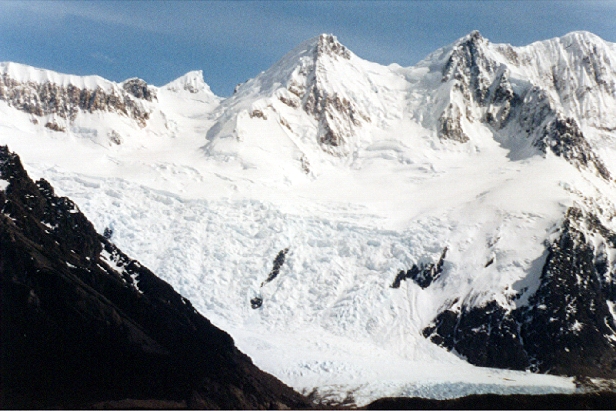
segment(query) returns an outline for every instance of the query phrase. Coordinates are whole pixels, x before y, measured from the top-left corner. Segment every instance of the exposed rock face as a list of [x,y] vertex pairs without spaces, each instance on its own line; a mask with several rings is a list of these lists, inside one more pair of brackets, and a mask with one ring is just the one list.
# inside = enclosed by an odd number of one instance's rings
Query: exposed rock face
[[306,112],[314,116],[319,122],[318,140],[321,145],[328,151],[327,147],[339,147],[345,144],[346,140],[353,135],[352,129],[361,125],[361,120],[369,121],[369,117],[360,113],[358,109],[347,99],[335,93],[331,95],[316,86],[310,88],[310,93],[304,105]]
[[499,368],[526,369],[529,365],[528,357],[519,340],[518,321],[495,302],[491,302],[480,308],[472,308],[462,307],[460,311],[448,309],[443,312],[435,319],[434,324],[423,331],[425,337],[429,337],[431,341],[450,350],[455,350],[472,364]]
[[0,77],[0,99],[12,106],[24,112],[38,116],[55,115],[63,119],[74,121],[80,111],[91,113],[97,111],[114,112],[131,118],[143,127],[149,118],[149,112],[139,100],[142,99],[150,101],[156,96],[148,88],[143,80],[135,79],[125,82],[122,89],[106,92],[100,86],[94,89],[80,88],[73,85],[63,86],[47,81],[42,83],[30,81],[25,83],[17,81],[10,77],[8,73],[3,73]]
[[[454,95],[459,94],[466,107],[473,104],[483,107],[490,106],[496,98],[497,91],[491,93],[494,74],[497,69],[501,71],[496,88],[498,92],[499,106],[504,105],[508,87],[507,78],[503,68],[499,68],[496,62],[486,56],[485,47],[488,42],[482,37],[478,31],[474,31],[455,45],[442,71],[442,83],[452,82],[451,91],[453,101],[455,99]],[[463,111],[457,103],[452,102],[448,105],[440,116],[438,128],[438,136],[442,139],[453,140],[462,143],[468,142],[469,138],[463,130],[461,122]],[[507,116],[507,110],[503,107],[498,117],[504,117],[499,120],[505,123]],[[466,117],[470,122],[474,120],[466,108]],[[493,121],[495,109],[491,109],[489,119]]]
[[349,60],[351,55],[348,49],[343,45],[337,41],[336,37],[332,35],[323,34],[319,36],[319,37],[316,49],[316,57],[318,58],[324,55],[340,57]]
[[564,158],[579,168],[588,168],[593,166],[600,175],[608,181],[610,178],[610,174],[607,168],[594,152],[585,138],[575,119],[571,118],[563,118],[558,116],[545,126],[544,137],[537,140],[533,143],[545,153],[547,147],[555,154]]
[[[548,149],[556,155],[562,157],[577,167],[589,169],[594,168],[599,175],[608,180],[611,178],[608,169],[594,151],[585,137],[577,121],[571,117],[566,117],[554,108],[547,92],[536,85],[527,91],[518,107],[516,127],[532,141],[533,146],[537,147],[541,152],[546,153]],[[515,98],[515,103],[520,99]]]
[[509,69],[500,66],[498,77],[491,86],[490,97],[486,105],[485,118],[485,122],[495,129],[500,131],[508,124],[513,108],[519,106],[521,98],[515,93],[509,80]]
[[470,140],[463,130],[461,121],[462,115],[458,106],[450,103],[439,119],[438,134],[439,138],[456,141],[462,143],[468,142]]
[[361,111],[354,102],[339,93],[330,91],[326,85],[326,73],[328,69],[322,62],[325,57],[335,61],[339,58],[350,60],[351,56],[347,48],[338,42],[334,36],[322,34],[319,38],[313,53],[313,63],[306,68],[305,84],[291,83],[287,89],[301,99],[303,110],[317,120],[319,124],[317,139],[326,152],[338,153],[340,149],[354,133],[354,128],[362,126],[362,122],[370,122],[369,116]]
[[148,407],[176,407],[237,409],[300,408],[308,406],[306,400],[273,377],[258,370],[247,356],[238,351],[229,335],[213,326],[209,321],[197,313],[190,303],[139,263],[126,256],[105,237],[96,233],[92,225],[69,199],[55,196],[52,187],[45,181],[31,182],[16,155],[0,146],[0,178],[10,183],[0,193],[0,245],[2,376],[2,406],[10,408],[86,408],[100,402],[113,406],[112,401],[123,400],[147,401]]
[[[614,268],[606,250],[616,248],[616,234],[604,227],[596,216],[586,215],[579,209],[571,208],[568,212],[559,238],[549,245],[547,258],[542,271],[538,288],[528,300],[528,304],[513,309],[506,309],[493,302],[481,307],[468,307],[463,305],[458,309],[445,309],[423,333],[435,343],[457,352],[476,365],[547,372],[559,374],[616,377],[616,321],[609,305],[614,306]],[[590,237],[601,246],[595,249]]]
[[432,263],[426,265],[422,264],[418,265],[414,264],[411,269],[407,270],[406,272],[402,271],[399,272],[391,286],[391,288],[399,288],[402,281],[408,278],[412,279],[417,284],[424,289],[430,286],[435,280],[439,278],[442,273],[447,251],[447,247],[446,246],[436,264]]
[[[519,126],[521,130],[528,138],[534,135],[545,123],[550,118],[554,115],[555,110],[548,94],[545,90],[537,86],[532,86],[525,94],[521,103],[517,120]],[[534,137],[539,139],[539,136]]]
[[454,89],[459,90],[467,100],[474,99],[480,104],[484,103],[488,94],[491,82],[490,79],[496,68],[496,63],[485,56],[484,46],[488,43],[478,31],[473,31],[458,44],[454,48],[446,64],[443,69],[443,82],[455,80]]
[[126,81],[122,83],[122,88],[127,92],[133,96],[137,98],[146,100],[151,102],[154,99],[156,99],[156,93],[148,87],[147,83],[144,80],[137,78],[126,80]]
[[540,370],[558,373],[571,373],[572,369],[584,375],[603,374],[613,377],[616,373],[616,322],[607,304],[615,304],[609,292],[615,286],[612,274],[597,267],[597,263],[605,259],[603,253],[593,247],[590,236],[600,239],[602,246],[614,250],[614,234],[605,228],[595,216],[586,217],[579,209],[571,208],[568,213],[559,239],[550,245],[547,259],[543,269],[540,287],[530,299],[528,307],[523,310],[522,336],[531,360],[535,362]]
[[65,132],[66,130],[65,128],[54,122],[47,122],[45,125],[45,127],[51,130],[58,132]]

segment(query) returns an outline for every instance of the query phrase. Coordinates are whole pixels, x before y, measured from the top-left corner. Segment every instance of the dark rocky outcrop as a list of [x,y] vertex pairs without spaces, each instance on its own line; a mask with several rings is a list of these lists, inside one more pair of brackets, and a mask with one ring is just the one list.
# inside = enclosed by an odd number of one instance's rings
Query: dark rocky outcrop
[[555,155],[564,158],[578,167],[588,168],[592,165],[604,179],[609,180],[610,174],[607,168],[594,152],[582,132],[576,121],[572,118],[565,118],[561,116],[557,116],[545,126],[542,138],[537,139],[534,144],[545,153],[548,147]]
[[[268,276],[261,284],[260,287],[262,287],[266,284],[274,280],[279,274],[280,270],[283,265],[285,261],[286,256],[290,248],[287,247],[279,252],[273,262],[273,267]],[[256,309],[260,308],[263,304],[263,298],[260,294],[250,299],[251,308]]]
[[270,273],[265,281],[261,285],[262,288],[266,283],[270,282],[278,276],[279,272],[285,261],[286,255],[290,249],[287,247],[279,252],[273,262],[273,267]]
[[151,102],[154,99],[156,99],[156,94],[153,90],[149,88],[147,83],[143,80],[138,78],[133,78],[128,80],[127,80],[122,83],[122,88],[127,92],[133,96],[137,98],[146,100]]
[[131,406],[235,409],[302,408],[308,405],[306,399],[273,377],[257,369],[246,355],[238,351],[229,335],[216,328],[170,286],[124,254],[105,237],[97,233],[92,225],[69,199],[55,196],[52,187],[43,179],[35,183],[28,177],[16,155],[0,146],[0,178],[11,183],[0,192],[1,370],[1,404],[3,408],[50,408],[127,407]]
[[[433,342],[450,350],[454,350],[474,365],[554,373],[559,374],[614,378],[616,374],[616,322],[607,304],[615,302],[613,266],[605,250],[615,248],[616,235],[605,227],[597,216],[583,213],[580,209],[572,208],[567,213],[559,238],[549,245],[538,288],[528,299],[528,303],[517,308],[508,310],[493,301],[481,306],[453,308],[453,304],[438,315],[431,326],[424,329],[423,334]],[[602,247],[596,249],[586,236],[590,234],[602,237]]]
[[258,297],[253,297],[250,301],[252,310],[253,309],[257,309],[261,307],[263,303],[263,301],[262,297],[256,296]]
[[440,139],[451,140],[463,143],[467,143],[470,139],[464,131],[462,127],[462,114],[458,106],[450,103],[439,119],[438,129],[437,132]]
[[442,273],[446,254],[448,249],[445,247],[437,263],[423,264],[419,265],[415,264],[408,270],[406,272],[402,270],[398,273],[391,286],[391,288],[399,288],[402,283],[400,282],[409,278],[422,288],[428,288],[435,280],[439,278]]
[[491,302],[480,308],[469,308],[463,307],[460,311],[448,309],[439,314],[431,326],[423,330],[423,334],[433,342],[450,350],[454,350],[461,355],[469,362],[476,365],[500,368],[505,368],[522,370],[529,367],[530,363],[519,336],[518,324],[515,317],[507,312],[495,302]]
[[541,371],[562,374],[576,374],[594,376],[616,376],[616,342],[612,339],[616,331],[616,324],[608,306],[609,297],[606,291],[614,282],[598,270],[595,264],[597,260],[596,251],[588,240],[581,227],[586,221],[580,209],[571,208],[568,213],[559,239],[550,245],[546,262],[543,268],[539,290],[530,298],[528,307],[521,310],[521,331],[526,351]]

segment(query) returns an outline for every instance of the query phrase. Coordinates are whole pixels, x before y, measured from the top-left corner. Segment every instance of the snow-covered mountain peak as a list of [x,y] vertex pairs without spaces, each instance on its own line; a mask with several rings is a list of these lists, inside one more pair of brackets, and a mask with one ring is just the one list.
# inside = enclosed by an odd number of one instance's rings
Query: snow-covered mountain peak
[[233,96],[223,102],[219,108],[220,116],[216,125],[209,130],[207,137],[210,143],[207,149],[210,154],[216,154],[221,146],[220,139],[225,140],[225,157],[231,154],[230,149],[236,154],[240,144],[245,147],[251,143],[243,140],[254,130],[267,126],[269,133],[254,144],[270,144],[274,147],[291,146],[297,168],[306,170],[306,159],[315,159],[325,153],[332,159],[345,158],[359,147],[362,141],[370,138],[372,127],[385,128],[393,117],[400,117],[403,104],[405,82],[402,75],[395,73],[392,69],[365,61],[351,52],[332,35],[323,34],[304,42],[287,54],[269,69],[241,85]]
[[474,30],[469,33],[453,42],[450,46],[445,48],[451,48],[452,50],[468,48],[474,48],[472,49],[487,47],[491,42],[486,38],[477,30]]
[[335,36],[330,34],[322,34],[303,42],[286,54],[276,63],[267,70],[261,73],[255,78],[239,86],[235,94],[242,96],[253,93],[256,87],[258,92],[265,93],[271,93],[275,91],[281,86],[292,86],[298,74],[309,77],[312,81],[316,80],[315,71],[318,66],[320,72],[337,70],[336,66],[343,60],[358,59],[351,51],[339,42]]
[[600,44],[606,45],[606,42],[601,38],[593,33],[586,31],[574,31],[566,34],[560,37],[557,37],[550,40],[544,40],[543,42],[561,43],[565,48],[575,47],[572,51],[576,49],[580,51],[589,46],[596,46]]
[[513,47],[507,44],[492,44],[475,31],[431,55],[417,66],[436,72],[440,67],[442,74],[441,85],[432,85],[438,90],[433,104],[420,109],[423,118],[430,118],[430,112],[440,113],[435,127],[441,140],[451,140],[461,143],[478,143],[471,137],[478,134],[476,129],[486,127],[496,140],[511,151],[511,158],[520,159],[539,154],[544,155],[549,150],[579,167],[594,169],[606,179],[610,175],[590,142],[597,139],[595,130],[602,132],[615,129],[616,117],[613,109],[616,105],[616,58],[613,45],[588,32],[573,32],[562,37],[534,43],[524,47]]
[[341,57],[347,60],[351,58],[351,54],[349,50],[337,40],[336,36],[329,34],[321,34],[318,38],[316,46],[316,54],[317,58],[318,58],[324,55],[330,56],[334,58],[337,57]]
[[470,71],[483,70],[490,72],[494,70],[494,63],[486,54],[486,46],[490,43],[478,31],[474,31],[460,39],[453,44],[452,50],[446,63],[443,69],[443,82],[448,81],[453,78],[459,79],[462,75],[466,74]]
[[177,92],[184,91],[188,91],[189,93],[196,94],[201,92],[211,96],[211,97],[219,99],[211,90],[208,84],[204,80],[202,70],[194,70],[196,71],[191,71],[167,84],[162,87],[164,89]]

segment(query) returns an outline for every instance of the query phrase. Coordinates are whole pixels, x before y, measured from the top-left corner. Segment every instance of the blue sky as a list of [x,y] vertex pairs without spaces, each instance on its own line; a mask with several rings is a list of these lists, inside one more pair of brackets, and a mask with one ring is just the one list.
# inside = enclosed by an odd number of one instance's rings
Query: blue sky
[[158,87],[192,70],[203,70],[205,80],[217,95],[230,95],[235,85],[265,70],[299,43],[324,32],[335,34],[341,42],[362,58],[383,64],[396,63],[406,66],[413,65],[434,50],[450,43],[476,29],[491,41],[522,45],[535,41],[563,35],[574,30],[590,31],[611,42],[616,42],[616,1],[461,1],[125,1],[1,1],[0,6],[0,61],[12,61],[78,75],[97,74],[116,82],[131,77],[139,77]]

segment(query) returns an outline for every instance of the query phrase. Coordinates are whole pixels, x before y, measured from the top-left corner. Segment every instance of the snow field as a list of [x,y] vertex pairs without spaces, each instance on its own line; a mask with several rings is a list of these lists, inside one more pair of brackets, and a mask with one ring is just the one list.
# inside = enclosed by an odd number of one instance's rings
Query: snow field
[[[318,388],[333,395],[342,395],[353,388],[357,401],[369,401],[386,393],[399,394],[414,392],[436,398],[444,398],[457,392],[443,381],[455,383],[456,389],[469,390],[476,384],[491,392],[525,392],[529,390],[569,390],[572,383],[553,377],[524,385],[531,374],[511,373],[521,385],[512,387],[491,376],[494,371],[473,367],[423,338],[420,333],[444,303],[455,298],[491,298],[507,289],[513,278],[523,278],[534,261],[519,260],[523,247],[510,251],[511,243],[489,249],[488,242],[519,241],[518,235],[536,231],[537,216],[523,214],[506,216],[486,224],[478,223],[452,224],[441,218],[429,217],[404,230],[377,229],[373,226],[384,218],[364,215],[351,205],[328,211],[322,209],[318,216],[292,214],[280,211],[275,205],[253,200],[201,200],[187,199],[117,179],[76,176],[47,170],[40,173],[55,183],[61,194],[70,196],[92,220],[99,232],[110,226],[114,231],[113,242],[168,281],[200,311],[235,338],[239,348],[250,355],[257,365],[298,389]],[[389,288],[398,270],[407,269],[414,263],[436,261],[445,244],[454,245],[441,283],[424,291],[409,280],[398,289]],[[278,277],[261,287],[278,252],[287,247],[291,248]],[[497,257],[492,269],[468,282],[467,269],[483,267],[491,252]],[[257,310],[250,309],[249,300],[257,295],[263,298],[263,306]],[[467,369],[454,378],[448,367]],[[540,260],[542,249],[534,243],[526,242],[525,247],[535,247]],[[406,363],[409,371],[398,371],[399,363]],[[469,375],[477,375],[477,383],[469,383]],[[485,381],[496,380],[493,387]]]

